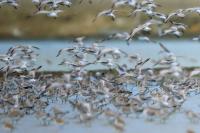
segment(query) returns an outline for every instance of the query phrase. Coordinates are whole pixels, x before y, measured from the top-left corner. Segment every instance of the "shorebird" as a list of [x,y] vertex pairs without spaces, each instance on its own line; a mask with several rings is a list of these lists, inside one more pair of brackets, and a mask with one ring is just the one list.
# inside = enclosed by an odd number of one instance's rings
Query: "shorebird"
[[188,118],[191,122],[196,123],[200,121],[200,114],[198,113],[196,113],[190,110],[186,110],[188,111],[185,111],[185,113]]
[[69,7],[71,7],[72,4],[73,3],[68,0],[61,0],[56,3],[62,5]]
[[7,2],[7,0],[4,0],[0,1],[0,7],[6,4]]
[[34,15],[42,14],[46,14],[48,17],[57,18],[58,17],[58,13],[60,13],[64,11],[62,10],[49,10],[51,11],[45,10],[41,10],[37,11]]
[[82,37],[78,37],[73,40],[73,42],[75,42],[79,47],[83,46],[84,42],[83,41],[87,38],[84,36],[80,36]]
[[155,117],[161,116],[160,115],[161,109],[159,108],[148,107],[143,110],[143,114],[146,118],[148,121],[153,121]]
[[153,0],[143,0],[141,3],[141,5],[145,5],[154,4],[156,2]]
[[184,18],[185,16],[185,10],[183,9],[179,9],[176,11],[168,14],[166,20],[165,18],[165,22],[169,22],[167,21],[171,20],[171,18],[175,17]]
[[51,8],[56,9],[60,6],[58,5],[62,5],[66,6],[71,7],[72,3],[68,0],[54,0],[50,1],[45,1],[44,3],[48,5],[50,5]]
[[163,52],[170,53],[171,53],[169,49],[165,47],[162,43],[159,43],[160,47],[165,51]]
[[111,9],[106,10],[99,12],[93,20],[94,23],[99,17],[104,16],[110,17],[114,22],[116,17],[114,13],[118,10],[114,10],[114,4],[111,8]]
[[79,61],[75,63],[72,63],[68,61],[65,60],[63,61],[59,64],[57,65],[66,65],[74,67],[74,68],[76,67],[80,68],[78,67],[85,67],[92,64],[96,63],[96,61],[94,62],[83,61]]
[[99,63],[103,65],[109,67],[107,68],[111,68],[115,65],[114,64],[112,59],[109,59],[105,60],[99,60],[95,62],[98,63]]
[[[92,0],[88,0],[88,3],[91,4],[93,3]],[[80,4],[85,0],[80,0],[79,4]]]
[[157,12],[154,12],[152,15],[152,17],[155,17],[159,19],[164,22],[166,21],[167,17],[165,14]]
[[69,111],[64,111],[58,108],[58,107],[55,107],[51,108],[51,111],[53,111],[53,114],[55,118],[64,117],[68,112]]
[[129,35],[129,38],[126,40],[128,41],[132,39],[137,33],[143,30],[147,27],[152,26],[150,25],[160,24],[163,22],[156,20],[153,19],[148,21],[142,25],[140,25],[137,27],[132,29],[132,30]]
[[93,44],[89,47],[86,47],[82,48],[82,50],[85,54],[89,54],[90,55],[91,54],[96,56],[97,55],[98,55],[99,50],[100,52],[100,47],[104,47],[102,46],[101,46],[97,43],[91,43]]
[[123,40],[127,40],[129,36],[129,33],[127,32],[123,32],[121,33],[115,33],[110,35],[105,39],[103,40],[117,39]]
[[135,66],[135,69],[140,69],[141,71],[141,67],[145,64],[151,59],[149,58],[145,59],[143,62],[143,60],[138,62]]
[[172,21],[171,20],[172,26],[178,27],[176,28],[182,31],[186,30],[188,27],[189,26],[183,23],[179,23]]
[[66,51],[67,52],[73,52],[76,48],[77,47],[73,47],[71,48],[64,48],[59,50],[57,55],[55,56],[57,57],[61,55],[62,53]]
[[1,1],[0,2],[0,7],[3,5],[9,5],[15,8],[16,9],[17,9],[19,5],[18,6],[17,0],[3,0]]
[[185,9],[186,12],[198,13],[196,14],[200,15],[200,7],[196,7],[192,8]]
[[127,5],[128,1],[126,0],[113,0],[114,7],[125,6]]
[[189,73],[189,77],[192,77],[200,74],[200,69],[198,68],[197,68],[193,70]]
[[145,13],[148,17],[152,18],[153,17],[157,17],[161,19],[167,18],[166,17],[165,15],[161,13],[155,12],[155,8],[159,6],[162,6],[160,5],[155,3],[154,1],[145,0],[141,2],[138,4],[137,2],[136,5],[137,5],[136,8],[133,12],[129,14],[129,16],[133,15],[137,15],[135,14],[139,12]]
[[12,122],[8,121],[4,121],[3,124],[5,129],[9,130],[11,133],[15,128],[15,127]]
[[152,10],[145,7],[139,7],[139,8],[133,11],[128,15],[129,17],[133,15],[134,16],[138,14],[136,13],[141,13],[139,12],[147,14],[148,16],[152,16],[153,15],[153,11]]
[[117,64],[116,63],[117,68],[118,69],[116,69],[120,77],[121,76],[128,74],[127,71],[128,69],[126,64],[121,65]]
[[32,3],[36,3],[38,4],[42,1],[40,0],[32,0]]
[[97,58],[99,58],[103,56],[103,57],[109,54],[113,56],[113,57],[117,59],[121,57],[122,53],[123,54],[125,58],[126,57],[129,55],[127,53],[120,49],[116,48],[105,48],[101,50],[100,49],[98,56],[97,54]]
[[113,0],[114,5],[115,7],[124,6],[122,5],[127,6],[135,7],[137,3],[138,0]]
[[192,129],[187,129],[187,132],[185,133],[194,133],[196,132]]
[[12,57],[7,55],[0,55],[0,62],[7,62],[13,59],[12,58]]
[[173,23],[173,24],[169,29],[161,30],[159,34],[160,34],[160,36],[170,35],[174,35],[179,38],[181,36],[182,36],[187,27],[188,26],[183,25],[185,24],[177,23]]
[[125,121],[120,117],[122,116],[118,116],[114,119],[113,124],[114,128],[119,131],[121,132],[124,131],[125,125]]
[[200,41],[200,35],[196,37],[194,37],[191,39],[194,41]]
[[127,0],[127,4],[130,6],[135,7],[137,4],[138,0]]
[[167,47],[163,46],[165,45],[159,42],[159,46],[161,47],[164,52],[164,54],[165,54],[163,58],[161,59],[156,63],[155,64],[155,65],[160,64],[172,64],[170,65],[175,66],[179,64],[177,63],[176,62],[177,58],[174,53],[170,51]]

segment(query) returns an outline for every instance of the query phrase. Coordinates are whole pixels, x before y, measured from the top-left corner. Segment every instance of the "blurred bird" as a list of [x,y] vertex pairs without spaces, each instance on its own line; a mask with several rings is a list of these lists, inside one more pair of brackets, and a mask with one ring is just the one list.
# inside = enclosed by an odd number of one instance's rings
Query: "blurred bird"
[[50,10],[52,11],[45,10],[42,10],[38,11],[34,14],[36,15],[41,14],[45,14],[49,17],[56,18],[58,17],[58,13],[60,13],[64,11],[62,10]]
[[93,20],[94,23],[99,17],[104,16],[110,17],[114,22],[116,17],[114,13],[118,10],[114,10],[114,4],[111,8],[111,9],[106,10],[99,12],[95,18]]
[[129,35],[129,38],[127,39],[128,41],[132,39],[137,33],[141,31],[147,27],[148,27],[155,24],[160,24],[163,22],[156,20],[153,19],[148,21],[142,25],[140,25],[137,27],[132,29],[132,30]]

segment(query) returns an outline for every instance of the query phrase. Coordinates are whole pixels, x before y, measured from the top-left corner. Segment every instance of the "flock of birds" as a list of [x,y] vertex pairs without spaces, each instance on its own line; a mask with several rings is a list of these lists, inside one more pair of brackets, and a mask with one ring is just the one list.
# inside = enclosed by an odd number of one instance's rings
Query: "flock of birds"
[[[200,113],[182,108],[183,103],[191,96],[200,94],[200,82],[198,76],[200,73],[200,69],[195,69],[189,72],[184,70],[178,62],[174,53],[173,53],[161,43],[157,44],[161,47],[160,59],[154,60],[149,58],[145,59],[137,54],[129,54],[117,48],[109,48],[101,46],[99,43],[95,42],[89,46],[84,43],[83,37],[75,39],[75,44],[71,47],[65,48],[58,51],[57,58],[65,57],[62,62],[58,64],[65,66],[70,69],[70,72],[59,75],[49,74],[43,74],[40,70],[43,66],[34,66],[37,60],[39,48],[27,45],[11,47],[5,54],[0,54],[0,62],[2,66],[0,69],[3,75],[0,84],[1,91],[0,96],[0,120],[4,128],[12,131],[17,128],[18,122],[26,116],[35,116],[42,126],[58,125],[63,126],[69,123],[79,123],[88,124],[96,120],[106,121],[107,124],[113,127],[118,131],[123,132],[126,126],[125,118],[130,117],[134,119],[144,118],[148,121],[155,121],[164,122],[172,115],[179,112],[185,114],[192,123],[198,123],[200,119]],[[89,71],[86,67],[99,64],[105,67],[108,71]],[[127,59],[131,65],[128,68],[127,64],[119,64],[119,59]],[[152,66],[148,68],[142,67],[147,63],[151,62]],[[63,104],[66,108],[59,108],[56,104]],[[161,68],[160,71],[157,67]]]
[[[182,106],[188,97],[200,94],[200,82],[198,76],[200,73],[200,69],[195,69],[191,71],[185,71],[178,62],[176,55],[169,50],[164,44],[151,39],[145,35],[149,35],[154,27],[157,27],[159,36],[173,35],[180,38],[188,27],[186,24],[178,22],[179,18],[183,18],[192,13],[196,13],[200,15],[200,7],[180,9],[168,14],[160,13],[156,9],[162,6],[154,2],[154,0],[114,0],[111,8],[98,13],[92,22],[98,21],[98,18],[104,16],[110,18],[114,21],[118,18],[116,12],[120,12],[119,7],[123,6],[127,6],[132,9],[127,17],[132,17],[140,13],[146,15],[149,19],[144,23],[133,28],[130,32],[116,33],[86,46],[84,41],[85,37],[76,38],[72,47],[65,48],[58,51],[57,58],[66,57],[57,65],[63,65],[70,69],[70,73],[65,73],[59,76],[51,74],[43,74],[40,70],[43,66],[34,66],[37,60],[39,48],[32,46],[18,46],[12,47],[4,54],[0,54],[0,71],[3,75],[0,81],[0,121],[3,125],[5,129],[12,131],[17,128],[17,122],[25,116],[29,115],[33,115],[40,121],[41,125],[52,125],[50,124],[64,125],[70,122],[90,123],[95,120],[104,120],[118,131],[124,131],[126,126],[125,117],[130,116],[135,119],[144,118],[149,121],[157,121],[164,122],[172,115],[177,112],[185,114],[191,122],[196,123],[200,121],[200,113],[183,109]],[[139,54],[129,54],[118,48],[108,48],[100,45],[101,42],[112,39],[119,39],[127,41],[130,45],[130,41],[136,37],[140,40],[152,42],[160,46],[161,50],[159,54],[160,60],[153,60],[149,58],[144,59]],[[58,17],[58,13],[64,12],[60,9],[60,5],[69,7],[73,4],[68,0],[32,0],[37,10],[33,15],[41,14],[45,14],[50,17]],[[0,6],[9,5],[18,8],[18,0],[0,0]],[[101,65],[107,69],[104,71],[98,71],[92,72],[87,69],[91,65]],[[131,66],[127,66],[127,64],[120,64],[119,59],[128,60]],[[57,103],[65,104],[68,108],[65,110],[56,106]],[[153,64],[148,68],[144,68],[144,65],[150,62]],[[192,39],[199,42],[200,35]],[[51,104],[56,105],[48,109]],[[92,4],[92,0],[87,1]],[[162,28],[164,25],[169,27]]]

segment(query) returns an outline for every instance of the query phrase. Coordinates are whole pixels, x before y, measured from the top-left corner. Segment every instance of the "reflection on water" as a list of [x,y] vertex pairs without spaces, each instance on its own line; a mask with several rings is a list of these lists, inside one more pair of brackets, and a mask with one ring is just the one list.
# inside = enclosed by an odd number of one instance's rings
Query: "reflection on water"
[[[10,40],[8,41],[0,41],[0,53],[5,53],[9,48],[10,47],[14,45],[32,45],[36,46],[40,48],[39,52],[40,56],[38,58],[37,65],[43,65],[43,70],[50,71],[66,71],[66,68],[58,65],[61,61],[62,58],[63,60],[63,56],[59,57],[60,58],[56,57],[57,53],[59,49],[69,47],[75,44],[71,41],[63,40],[62,41],[58,40],[53,40],[33,41],[29,40],[19,41]],[[189,67],[191,67],[200,66],[200,60],[199,55],[200,43],[198,42],[193,41],[189,40],[179,40],[181,41],[174,40],[162,40],[164,41],[160,41],[165,44],[174,54],[180,57],[178,59],[182,66]],[[138,54],[145,58],[158,59],[159,57],[160,48],[159,45],[146,42],[141,42],[137,41],[132,42],[130,46],[126,45],[126,43],[127,42],[115,40],[117,41],[111,41],[105,42],[101,44],[107,47],[116,47],[121,49],[125,51],[130,54]],[[102,66],[95,66],[96,67],[92,66],[88,69],[102,69]],[[119,62],[128,64],[128,61],[121,59]],[[94,41],[88,41],[87,40],[86,45],[90,45]],[[148,62],[145,66],[150,67],[151,65],[152,64]]]

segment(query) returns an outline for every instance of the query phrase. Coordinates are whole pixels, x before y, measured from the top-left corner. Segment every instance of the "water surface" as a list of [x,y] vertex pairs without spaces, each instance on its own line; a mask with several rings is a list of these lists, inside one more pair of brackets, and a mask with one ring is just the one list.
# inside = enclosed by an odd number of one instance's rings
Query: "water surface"
[[[40,55],[37,62],[36,61],[36,65],[41,65],[43,66],[42,70],[49,71],[64,71],[69,70],[65,67],[57,65],[63,60],[64,56],[58,57],[56,57],[57,53],[60,49],[70,47],[75,44],[71,41],[67,40],[39,40],[35,41],[31,40],[8,40],[6,41],[0,41],[0,54],[5,53],[9,48],[10,47],[16,45],[31,45],[39,47],[40,49],[38,52]],[[198,42],[193,41],[189,40],[160,40],[160,43],[161,42],[176,55],[179,56],[178,60],[181,65],[185,67],[196,67],[200,66],[200,56],[199,52],[200,48],[200,43]],[[101,44],[99,45],[103,45],[110,48],[114,47],[119,48],[125,51],[129,54],[137,54],[141,55],[141,57],[145,58],[158,59],[159,57],[159,53],[161,49],[159,45],[151,43],[138,41],[134,41],[128,46],[125,41],[122,41],[117,40],[113,41],[108,41]],[[102,69],[102,66],[98,65],[93,66],[89,67],[89,69]],[[90,45],[95,41],[90,40],[85,42],[86,45]],[[128,61],[122,59],[118,62],[120,63],[124,63],[129,64]],[[148,62],[145,67],[151,67],[152,63]],[[50,66],[47,62],[49,59],[52,63]],[[65,58],[67,58],[66,55]]]

